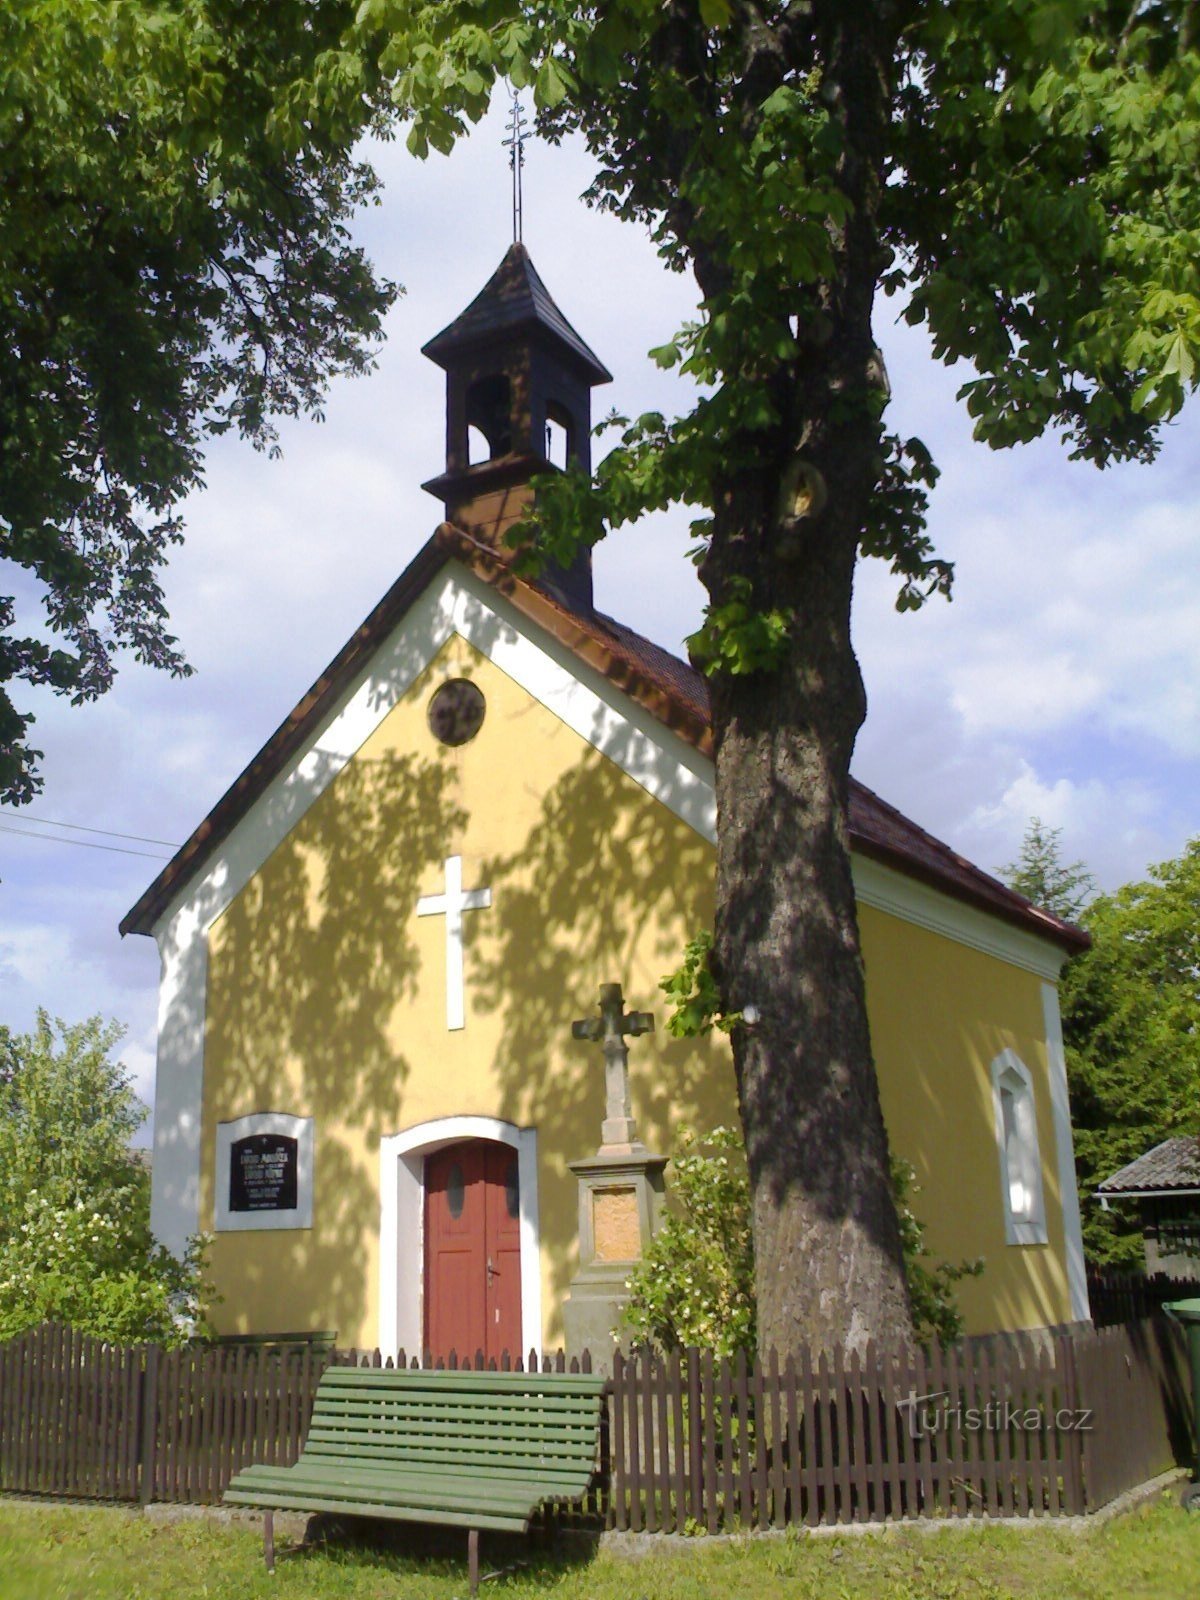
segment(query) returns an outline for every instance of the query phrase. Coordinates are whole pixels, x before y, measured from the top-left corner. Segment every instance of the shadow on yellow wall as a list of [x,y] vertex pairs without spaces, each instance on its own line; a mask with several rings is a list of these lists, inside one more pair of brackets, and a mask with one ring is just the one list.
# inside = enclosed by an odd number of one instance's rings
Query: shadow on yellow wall
[[495,1064],[501,1097],[500,1116],[540,1129],[542,1243],[551,1264],[550,1294],[557,1308],[576,1268],[576,1182],[566,1163],[595,1153],[604,1111],[603,1059],[596,1046],[571,1041],[570,1021],[594,1010],[601,982],[622,981],[629,1005],[654,1010],[658,1033],[631,1045],[632,1092],[640,1135],[651,1148],[668,1154],[681,1122],[708,1127],[730,1116],[734,1106],[732,1066],[723,1043],[674,1040],[663,1029],[665,1008],[658,980],[679,964],[685,939],[711,922],[712,847],[595,750],[589,750],[543,797],[531,797],[532,824],[520,849],[486,860],[483,877],[494,886],[494,922],[489,939],[475,938],[471,961],[473,1004],[502,1019]]
[[[928,1246],[940,1260],[985,1259],[983,1276],[958,1284],[957,1295],[970,1332],[1038,1326],[1068,1321],[1070,1306],[1065,1274],[1065,1242],[1039,978],[1035,974],[869,907],[860,907],[870,1018],[882,1104],[892,1150],[912,1164],[919,1190],[910,1203],[927,1228]],[[1034,1085],[1048,1243],[1036,1247],[1006,1242],[991,1064],[1004,1049],[1014,1049],[1031,1072]]]
[[421,871],[444,856],[446,839],[466,821],[454,800],[452,765],[388,752],[349,763],[215,926],[211,939],[202,1215],[211,1216],[215,1122],[247,1110],[302,1110],[318,1120],[318,1195],[312,1230],[217,1235],[212,1269],[225,1303],[214,1315],[219,1327],[245,1327],[245,1307],[259,1309],[252,1321],[275,1330],[311,1328],[319,1306],[319,1323],[344,1332],[361,1327],[369,1294],[366,1236],[378,1229],[378,1178],[357,1157],[362,1144],[377,1147],[380,1134],[398,1123],[410,1066],[392,1025],[396,1010],[418,989],[419,961],[413,935],[413,914]]

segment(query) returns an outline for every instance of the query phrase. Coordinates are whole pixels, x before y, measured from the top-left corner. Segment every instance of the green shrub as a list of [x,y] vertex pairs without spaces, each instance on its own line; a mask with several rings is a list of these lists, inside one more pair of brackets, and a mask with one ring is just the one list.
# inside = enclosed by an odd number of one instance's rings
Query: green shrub
[[205,1294],[205,1240],[194,1239],[179,1259],[154,1242],[149,1225],[149,1176],[127,1147],[146,1114],[122,1065],[110,1057],[125,1030],[97,1017],[69,1026],[40,1012],[34,1030],[25,1036],[3,1032],[0,1079],[0,1338],[7,1338],[44,1321],[61,1321],[93,1336],[117,1342],[152,1340],[173,1346],[202,1329]]
[[[705,1137],[686,1129],[681,1132],[672,1161],[671,1204],[664,1221],[628,1281],[631,1297],[622,1315],[622,1329],[636,1340],[667,1352],[690,1346],[712,1350],[716,1356],[732,1356],[740,1349],[752,1354],[756,1341],[753,1246],[750,1193],[741,1131],[721,1126]],[[914,1171],[908,1163],[893,1157],[892,1178],[916,1334],[923,1341],[951,1342],[962,1336],[963,1323],[954,1292],[959,1280],[982,1273],[982,1259],[954,1264],[936,1261],[926,1246],[925,1228],[908,1203],[917,1189]]]
[[681,1131],[672,1159],[671,1208],[630,1279],[631,1298],[623,1314],[623,1324],[636,1340],[668,1351],[689,1346],[711,1349],[720,1357],[755,1348],[754,1270],[749,1191],[742,1140],[738,1130],[720,1127],[703,1138],[690,1130]]

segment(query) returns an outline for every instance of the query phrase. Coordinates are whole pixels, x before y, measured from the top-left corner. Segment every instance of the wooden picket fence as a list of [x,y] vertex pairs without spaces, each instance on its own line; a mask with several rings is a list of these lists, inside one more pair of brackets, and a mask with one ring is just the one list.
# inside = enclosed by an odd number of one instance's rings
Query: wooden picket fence
[[1092,1320],[1097,1328],[1125,1323],[1158,1315],[1166,1302],[1200,1296],[1200,1275],[1186,1280],[1163,1274],[1126,1273],[1107,1269],[1094,1269],[1088,1272],[1087,1282]]
[[[617,1359],[608,1392],[599,1488],[581,1514],[596,1524],[634,1531],[693,1532],[971,1515],[1051,1517],[1084,1513],[1189,1456],[1191,1411],[1185,1350],[1180,1329],[1155,1319],[1094,1332],[979,1338],[928,1353],[869,1348],[864,1356],[726,1361],[697,1350]],[[236,1471],[256,1460],[289,1465],[301,1450],[320,1376],[330,1362],[390,1366],[377,1352],[329,1351],[310,1344],[199,1346],[166,1352],[151,1346],[115,1346],[49,1325],[0,1345],[0,1491],[97,1499],[215,1503]],[[527,1361],[499,1362],[507,1370],[588,1370],[591,1362],[531,1352]],[[398,1363],[457,1367],[457,1359],[405,1358]],[[483,1367],[481,1353],[461,1366]]]
[[1188,1458],[1190,1400],[1180,1331],[1159,1321],[1072,1335],[1013,1335],[971,1340],[929,1353],[869,1348],[864,1355],[790,1359],[715,1361],[711,1353],[691,1350],[663,1358],[647,1353],[617,1362],[612,1383],[610,1522],[619,1530],[675,1533],[975,1515],[1033,1517],[1081,1514]]
[[[218,1503],[232,1476],[255,1461],[290,1466],[302,1449],[320,1376],[328,1365],[459,1367],[458,1356],[382,1359],[379,1351],[327,1350],[310,1343],[198,1345],[166,1351],[150,1345],[116,1346],[49,1323],[0,1345],[0,1491],[76,1498],[200,1504]],[[530,1351],[527,1361],[506,1355],[488,1365],[502,1370],[591,1371],[590,1358]],[[461,1366],[484,1368],[482,1352]]]

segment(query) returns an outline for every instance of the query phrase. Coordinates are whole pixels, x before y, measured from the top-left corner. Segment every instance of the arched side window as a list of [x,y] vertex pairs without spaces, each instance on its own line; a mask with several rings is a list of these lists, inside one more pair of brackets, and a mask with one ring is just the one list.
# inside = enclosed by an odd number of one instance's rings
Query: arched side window
[[576,456],[574,419],[566,407],[551,398],[546,407],[546,426],[545,457],[551,464],[564,470]]
[[991,1064],[995,1123],[1007,1243],[1015,1245],[1046,1244],[1047,1238],[1034,1088],[1031,1073],[1015,1052],[1007,1048]]
[[[497,373],[478,379],[468,387],[466,398],[466,418],[469,440],[473,431],[486,445],[486,454],[478,459],[497,459],[513,450],[511,385],[507,374]],[[472,449],[468,444],[470,464],[477,464],[476,448]]]

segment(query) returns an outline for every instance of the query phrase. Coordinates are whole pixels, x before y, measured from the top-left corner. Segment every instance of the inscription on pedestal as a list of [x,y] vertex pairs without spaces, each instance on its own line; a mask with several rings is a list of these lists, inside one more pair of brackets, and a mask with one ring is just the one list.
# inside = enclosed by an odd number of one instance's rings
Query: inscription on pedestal
[[594,1189],[592,1193],[592,1218],[595,1259],[604,1262],[634,1261],[640,1258],[642,1241],[636,1189],[632,1187]]
[[258,1134],[235,1141],[231,1146],[229,1208],[231,1212],[294,1211],[298,1202],[298,1139],[281,1135]]

